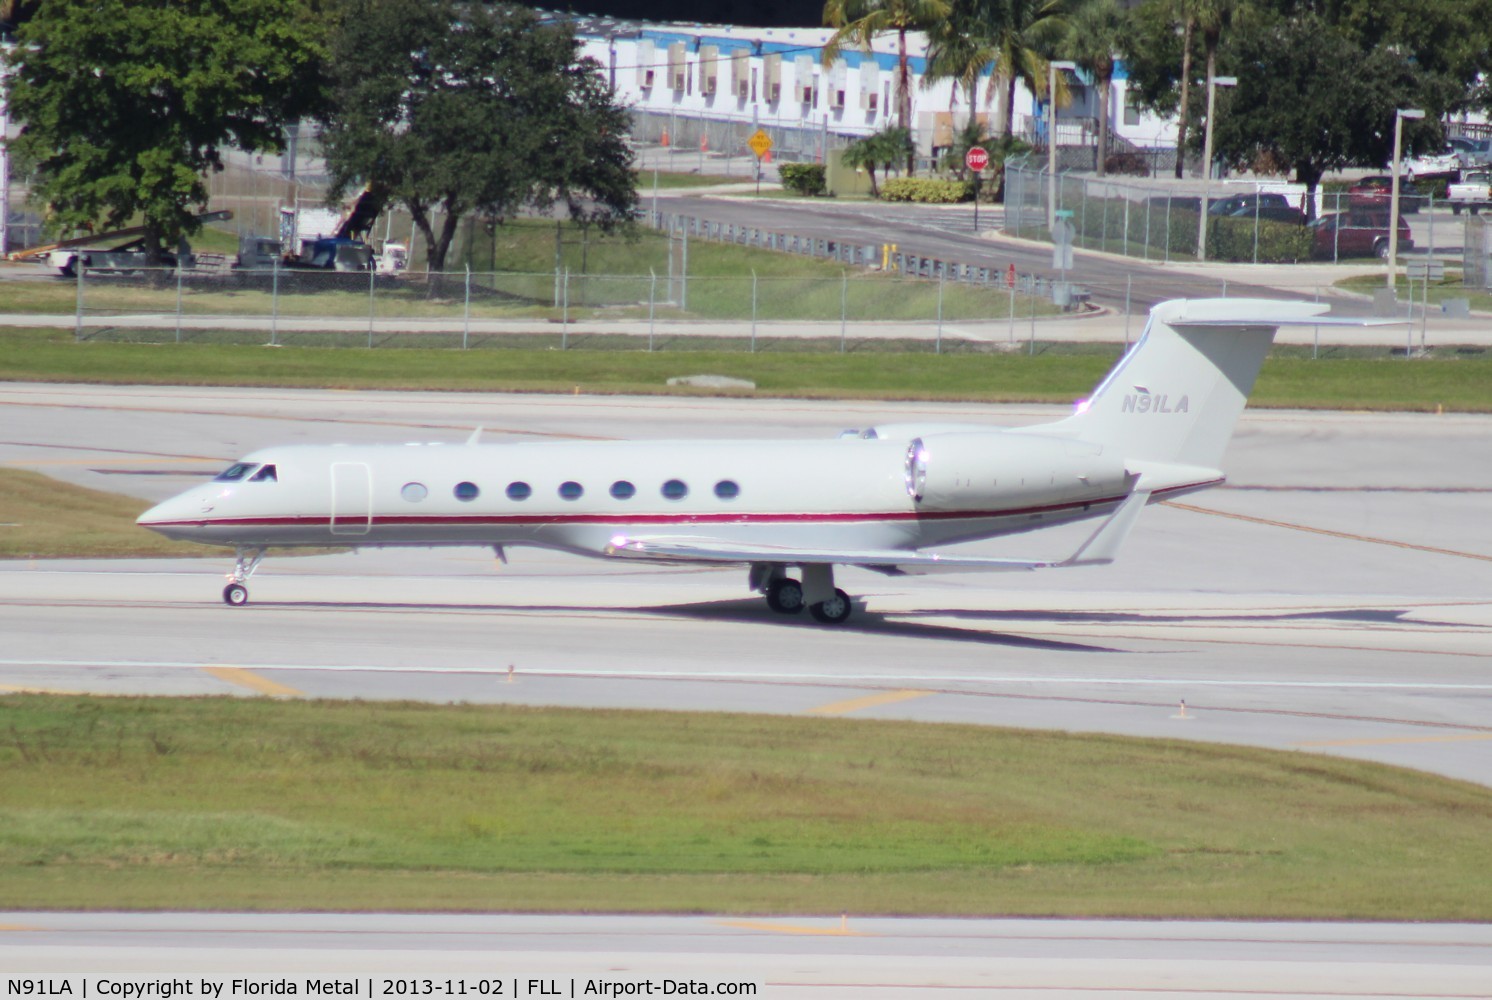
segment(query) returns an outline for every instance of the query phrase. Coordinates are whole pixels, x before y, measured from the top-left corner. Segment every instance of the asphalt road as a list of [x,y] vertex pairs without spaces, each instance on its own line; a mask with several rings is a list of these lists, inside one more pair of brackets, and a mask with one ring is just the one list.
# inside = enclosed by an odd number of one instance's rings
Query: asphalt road
[[841,919],[494,915],[9,913],[0,929],[0,971],[16,974],[67,973],[77,999],[85,977],[97,996],[101,980],[133,982],[223,982],[225,1000],[270,993],[232,992],[232,976],[254,983],[287,982],[305,993],[307,978],[336,978],[358,989],[357,996],[497,996],[518,998],[665,995],[666,983],[752,984],[764,1000],[834,1000],[870,997],[978,996],[1017,1000],[1166,997],[1175,1000],[1215,1000],[1220,997],[1330,998],[1486,997],[1492,978],[1492,928],[1477,925],[873,919],[850,914]]

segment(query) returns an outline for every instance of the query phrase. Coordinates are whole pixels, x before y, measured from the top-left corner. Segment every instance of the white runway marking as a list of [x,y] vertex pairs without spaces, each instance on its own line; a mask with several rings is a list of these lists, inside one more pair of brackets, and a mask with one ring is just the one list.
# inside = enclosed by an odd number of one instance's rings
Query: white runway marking
[[[1021,675],[982,675],[885,673],[870,674],[746,671],[668,671],[621,669],[614,671],[544,668],[519,668],[518,676],[537,676],[610,678],[621,677],[673,680],[764,680],[819,681],[831,686],[848,686],[865,682],[910,681],[930,683],[1025,684],[1051,685],[1170,686],[1178,684],[1208,687],[1327,689],[1492,691],[1492,683],[1386,682],[1340,680],[1312,681],[1256,679],[1093,677],[1064,677]],[[352,664],[272,663],[247,664],[234,662],[233,668],[252,671],[298,670],[351,671],[394,673],[477,674],[507,675],[507,666],[388,666]],[[0,659],[0,667],[112,668],[184,669],[199,670],[224,666],[213,663],[160,661]]]

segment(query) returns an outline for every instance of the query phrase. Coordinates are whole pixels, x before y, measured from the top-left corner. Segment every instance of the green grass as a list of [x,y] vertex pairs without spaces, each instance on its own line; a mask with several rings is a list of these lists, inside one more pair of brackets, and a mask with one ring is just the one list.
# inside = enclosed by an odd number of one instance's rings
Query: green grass
[[[267,273],[189,274],[179,284],[174,270],[150,277],[99,276],[84,282],[83,311],[92,323],[119,313],[175,313],[179,304],[183,314],[258,317],[282,316],[391,317],[561,320],[648,320],[650,299],[656,319],[751,320],[815,320],[822,321],[911,320],[935,323],[940,308],[945,321],[1006,318],[1010,313],[1011,299],[1002,287],[936,282],[850,268],[834,262],[694,238],[688,241],[687,268],[683,244],[653,230],[635,229],[610,235],[565,224],[556,263],[556,223],[539,220],[515,220],[475,239],[467,254],[451,258],[451,273],[434,288],[422,272],[376,282],[371,294],[367,274],[284,271],[277,280]],[[78,306],[76,282],[7,282],[4,312],[74,315]],[[1049,315],[1056,311],[1049,301],[1017,295],[1014,303],[1017,316]],[[689,283],[671,282],[668,275],[688,271]],[[569,271],[569,281],[556,285],[555,268]],[[470,296],[462,267],[471,266]]]
[[224,548],[171,541],[137,526],[134,521],[150,504],[146,501],[71,485],[28,470],[0,468],[0,517],[7,525],[0,528],[0,558],[203,556],[224,557]]
[[[1448,299],[1468,299],[1471,310],[1483,312],[1492,312],[1492,291],[1468,287],[1462,284],[1461,273],[1448,271],[1445,279],[1428,283],[1428,298],[1433,310],[1438,308],[1439,304]],[[1383,274],[1373,275],[1360,275],[1335,282],[1337,287],[1367,295],[1385,287]],[[1408,303],[1412,299],[1417,309],[1425,290],[1425,283],[1420,280],[1411,281],[1404,275],[1399,273],[1396,277],[1396,293],[1400,303]]]
[[[644,205],[649,193],[653,189],[655,176],[660,190],[719,186],[725,184],[738,184],[752,182],[753,178],[741,175],[716,175],[705,173],[670,171],[656,171],[644,169],[635,171],[637,192]],[[778,185],[767,181],[767,187],[778,191]],[[706,158],[706,169],[714,164]]]
[[[957,353],[933,354],[928,344],[851,340],[842,355],[836,341],[761,340],[757,354],[745,352],[746,342],[660,335],[655,353],[642,350],[643,338],[572,335],[569,350],[559,351],[560,335],[474,338],[472,351],[409,345],[433,343],[459,344],[459,337],[380,338],[381,349],[301,345],[266,351],[264,332],[244,334],[240,344],[170,343],[171,331],[123,331],[131,337],[164,339],[167,343],[74,342],[70,330],[0,330],[0,380],[180,385],[225,385],[430,390],[699,394],[699,390],[667,388],[668,377],[706,373],[745,378],[757,384],[755,395],[779,397],[952,400],[1068,403],[1089,393],[1118,356],[1118,345],[1040,345],[1037,355],[971,352],[966,344]],[[1337,348],[1312,361],[1307,348],[1277,348],[1265,365],[1249,404],[1260,407],[1492,412],[1492,353],[1441,349],[1425,359],[1404,360],[1380,348]],[[295,344],[327,344],[339,341],[333,335],[286,335]],[[363,344],[365,334],[341,337],[343,344]]]
[[7,724],[0,746],[7,791],[0,812],[0,877],[8,907],[652,911],[1108,915],[1179,917],[1486,920],[1492,917],[1492,870],[1484,863],[1492,790],[1363,762],[1235,747],[958,726],[707,714],[224,699],[107,698],[13,695],[0,698]]

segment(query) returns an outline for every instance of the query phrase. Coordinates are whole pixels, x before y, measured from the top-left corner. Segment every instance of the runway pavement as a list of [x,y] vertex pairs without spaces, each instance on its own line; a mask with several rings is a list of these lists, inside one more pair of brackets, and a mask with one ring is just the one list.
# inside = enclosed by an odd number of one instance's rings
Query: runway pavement
[[[386,551],[266,560],[246,608],[226,608],[218,596],[230,560],[16,561],[0,564],[0,689],[386,698],[773,712],[1008,725],[1210,740],[1366,758],[1492,785],[1492,537],[1486,526],[1492,487],[1492,417],[1263,411],[1246,413],[1227,460],[1230,486],[1146,511],[1116,566],[1033,574],[895,579],[847,571],[840,581],[863,606],[845,629],[770,614],[739,572],[637,567],[519,549],[503,567],[485,550]],[[975,921],[809,921],[786,917],[734,923],[702,918],[4,915],[0,932],[0,969],[12,971],[315,975],[401,973],[569,978],[604,974],[764,982],[766,997],[921,996],[950,991],[1003,996],[1485,996],[1492,992],[1492,945],[1485,928]],[[480,425],[489,439],[830,436],[842,428],[921,419],[1015,425],[1054,418],[1061,409],[1041,407],[0,384],[0,463],[140,497],[142,509],[255,448],[279,442],[460,441]],[[1075,539],[1062,533],[977,546],[989,554],[1066,553]]]
[[224,1000],[257,994],[233,990],[231,976],[255,983],[286,981],[305,993],[307,978],[340,979],[358,989],[357,996],[446,996],[559,997],[667,995],[665,983],[698,983],[713,991],[726,984],[749,984],[766,1000],[822,1000],[872,997],[987,996],[1010,1000],[1158,997],[1191,1000],[1226,997],[1483,998],[1492,979],[1492,927],[1473,925],[1211,923],[1108,921],[840,919],[494,915],[10,913],[0,928],[0,971],[31,974],[68,972],[71,983],[87,978],[96,994],[101,980],[188,983],[195,989],[204,977],[225,983]]
[[[1371,758],[1492,784],[1492,546],[1485,525],[1492,484],[1492,419],[1474,416],[1310,414],[1260,411],[1246,415],[1229,456],[1230,486],[1147,511],[1116,566],[1024,574],[897,578],[843,570],[841,582],[862,605],[847,628],[770,614],[737,570],[652,568],[518,549],[504,567],[485,549],[397,550],[269,559],[252,581],[249,607],[226,609],[218,596],[230,560],[8,562],[0,570],[0,686],[91,691],[229,692],[803,712],[1037,726],[1226,741]],[[490,438],[825,436],[884,417],[1023,423],[1053,417],[1057,408],[738,401],[14,385],[0,387],[7,427],[0,462],[157,500],[252,449],[279,441],[461,440],[479,424]],[[1023,556],[1066,555],[1082,535],[1081,527],[975,546],[978,551]]]

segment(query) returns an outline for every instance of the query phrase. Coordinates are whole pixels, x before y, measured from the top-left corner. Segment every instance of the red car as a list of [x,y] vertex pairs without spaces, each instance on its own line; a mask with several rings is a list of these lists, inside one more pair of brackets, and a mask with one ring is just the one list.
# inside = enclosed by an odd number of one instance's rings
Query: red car
[[[1329,259],[1352,256],[1375,256],[1387,259],[1389,248],[1389,217],[1387,212],[1368,208],[1350,208],[1345,212],[1323,215],[1309,224],[1313,234],[1313,253],[1315,257]],[[1402,215],[1398,218],[1397,249],[1401,252],[1413,249],[1413,242],[1409,225]]]
[[[1386,212],[1391,200],[1392,175],[1374,175],[1364,177],[1347,190],[1349,206],[1375,206],[1382,212]],[[1419,212],[1426,200],[1425,195],[1412,180],[1401,176],[1400,181],[1400,209],[1405,215]]]

